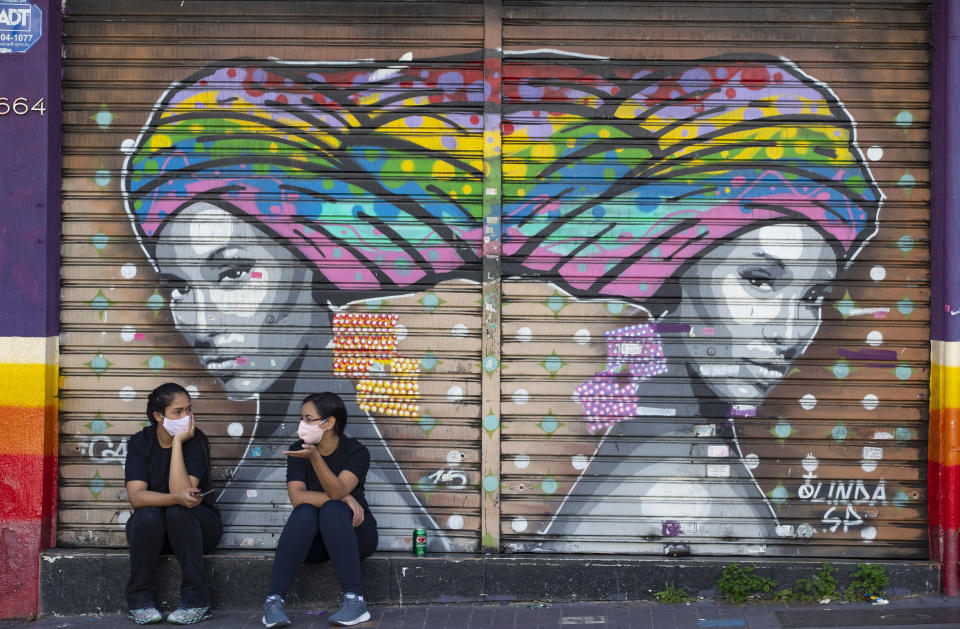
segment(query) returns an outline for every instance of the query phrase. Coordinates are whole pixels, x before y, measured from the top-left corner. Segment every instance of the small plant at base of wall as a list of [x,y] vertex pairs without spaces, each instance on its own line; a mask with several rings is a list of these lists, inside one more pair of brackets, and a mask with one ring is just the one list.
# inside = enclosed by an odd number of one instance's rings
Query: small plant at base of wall
[[673,583],[665,582],[665,586],[663,590],[655,593],[657,601],[661,603],[685,603],[691,600],[689,595],[685,588],[675,586]]
[[884,566],[869,564],[864,564],[859,566],[852,576],[850,585],[844,590],[844,597],[849,601],[854,602],[871,595],[883,595],[889,582],[889,577]]
[[726,600],[735,603],[743,603],[752,598],[756,598],[761,594],[771,592],[775,585],[772,579],[759,576],[754,574],[755,566],[742,566],[738,563],[733,563],[725,566],[717,583],[718,590]]
[[838,596],[838,585],[835,575],[836,569],[832,564],[822,563],[817,574],[810,579],[801,578],[797,579],[793,587],[778,591],[774,595],[775,600],[788,601],[809,602],[833,599]]

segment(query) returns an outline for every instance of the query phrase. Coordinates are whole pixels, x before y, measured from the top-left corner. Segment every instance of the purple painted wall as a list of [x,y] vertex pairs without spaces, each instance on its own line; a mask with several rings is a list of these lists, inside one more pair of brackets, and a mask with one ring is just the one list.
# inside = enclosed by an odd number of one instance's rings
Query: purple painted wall
[[960,66],[960,4],[950,0],[940,0],[933,3],[933,44],[931,66],[931,339],[945,341],[960,341],[960,283],[956,279],[960,268],[960,249],[957,245],[960,228],[960,156],[956,148],[960,145]]
[[18,115],[12,110],[0,117],[0,145],[3,149],[3,157],[0,161],[0,314],[0,337],[46,337],[58,334],[59,312],[60,111],[60,2],[40,0],[32,3],[42,8],[44,23],[42,40],[25,53],[0,53],[0,98],[7,98],[9,104],[22,97],[29,109],[42,99],[45,113],[30,109],[23,115]]

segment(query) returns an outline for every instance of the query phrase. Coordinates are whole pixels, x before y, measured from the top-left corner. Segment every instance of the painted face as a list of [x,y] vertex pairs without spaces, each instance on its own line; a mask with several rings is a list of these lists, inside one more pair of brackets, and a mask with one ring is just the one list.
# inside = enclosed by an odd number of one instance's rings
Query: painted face
[[834,251],[814,228],[802,224],[779,224],[755,229],[712,249],[681,276],[681,301],[670,319],[692,325],[691,336],[679,339],[680,350],[689,367],[717,397],[732,404],[759,404],[786,373],[793,361],[807,349],[821,324],[821,303],[837,273],[838,261]]
[[271,243],[269,236],[260,229],[209,203],[196,203],[183,210],[165,224],[156,246],[157,263],[169,287],[170,305],[176,327],[192,345],[206,369],[218,378],[229,396],[237,400],[267,390],[305,350],[318,309],[312,299],[312,273],[284,245]]

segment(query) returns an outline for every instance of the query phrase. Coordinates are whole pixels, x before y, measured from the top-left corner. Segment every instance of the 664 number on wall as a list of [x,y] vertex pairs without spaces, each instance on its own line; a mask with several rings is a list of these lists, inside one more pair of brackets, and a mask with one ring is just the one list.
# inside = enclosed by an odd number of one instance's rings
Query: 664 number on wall
[[38,114],[43,117],[46,110],[44,98],[39,98],[30,103],[30,99],[26,97],[17,97],[13,98],[7,97],[0,97],[0,117],[12,114],[14,115],[23,116],[33,112]]

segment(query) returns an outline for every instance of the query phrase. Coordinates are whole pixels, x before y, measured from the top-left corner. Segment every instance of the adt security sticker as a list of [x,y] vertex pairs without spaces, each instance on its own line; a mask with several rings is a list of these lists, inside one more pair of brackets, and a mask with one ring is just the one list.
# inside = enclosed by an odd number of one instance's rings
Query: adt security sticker
[[0,53],[25,53],[41,39],[43,18],[41,9],[35,5],[24,2],[0,2]]

